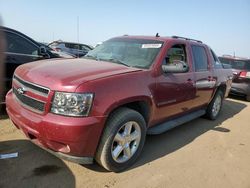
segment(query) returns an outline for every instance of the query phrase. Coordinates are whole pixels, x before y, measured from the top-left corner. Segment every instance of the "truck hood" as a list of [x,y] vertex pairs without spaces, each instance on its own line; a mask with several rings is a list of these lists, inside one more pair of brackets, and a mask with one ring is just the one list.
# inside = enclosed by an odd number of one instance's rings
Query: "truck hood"
[[131,72],[140,71],[140,69],[129,67],[122,65],[104,61],[99,61],[84,59],[51,59],[49,60],[45,60],[24,64],[18,67],[16,71],[15,70],[15,75],[26,81],[33,83],[50,88],[52,90],[61,91],[74,92],[79,85],[89,81],[92,81],[98,79]]

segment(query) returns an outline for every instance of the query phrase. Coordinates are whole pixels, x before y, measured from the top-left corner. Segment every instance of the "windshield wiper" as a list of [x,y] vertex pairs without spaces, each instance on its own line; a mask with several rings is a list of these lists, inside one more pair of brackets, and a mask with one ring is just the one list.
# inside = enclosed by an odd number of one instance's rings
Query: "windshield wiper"
[[130,67],[128,64],[124,63],[121,61],[117,59],[113,58],[108,58],[110,59],[101,59],[101,60],[114,62],[115,63],[124,65],[128,67]]
[[93,59],[97,61],[101,61],[100,60],[104,61],[108,61],[113,62],[119,64],[121,64],[125,66],[130,67],[130,66],[125,63],[124,63],[121,61],[117,59],[113,58],[106,59],[102,58],[98,58],[94,56],[88,55],[86,55],[81,58]]

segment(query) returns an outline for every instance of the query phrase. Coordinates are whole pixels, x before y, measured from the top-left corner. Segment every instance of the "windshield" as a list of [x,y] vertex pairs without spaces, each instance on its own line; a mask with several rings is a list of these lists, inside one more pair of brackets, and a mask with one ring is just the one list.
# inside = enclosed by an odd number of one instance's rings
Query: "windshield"
[[133,67],[144,68],[149,68],[155,59],[161,48],[163,44],[164,43],[156,40],[135,39],[123,38],[117,38],[106,41],[97,47],[93,50],[88,52],[86,56],[82,58],[90,58],[98,60],[107,61]]
[[231,65],[233,69],[242,70],[250,70],[250,60],[240,60],[232,59],[220,58],[220,60],[223,64],[227,64]]

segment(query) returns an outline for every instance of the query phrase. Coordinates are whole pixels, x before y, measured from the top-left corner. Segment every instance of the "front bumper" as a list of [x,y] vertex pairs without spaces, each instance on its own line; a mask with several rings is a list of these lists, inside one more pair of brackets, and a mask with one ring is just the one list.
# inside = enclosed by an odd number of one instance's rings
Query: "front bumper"
[[245,95],[249,96],[250,94],[250,83],[247,83],[244,82],[240,83],[232,83],[232,88],[231,86],[230,94],[236,95],[247,96]]
[[93,159],[95,158],[91,157],[79,157],[65,154],[60,152],[56,152],[47,148],[43,147],[37,143],[35,142],[33,143],[35,143],[43,149],[52,154],[58,157],[59,158],[70,161],[75,163],[84,164],[93,164]]
[[50,113],[47,113],[42,115],[31,111],[22,106],[16,99],[11,90],[6,97],[6,109],[9,116],[12,121],[17,128],[22,130],[27,137],[36,144],[45,149],[51,153],[62,158],[75,162],[84,164],[88,164],[92,163],[104,124],[106,117],[89,117],[79,118],[62,116]]

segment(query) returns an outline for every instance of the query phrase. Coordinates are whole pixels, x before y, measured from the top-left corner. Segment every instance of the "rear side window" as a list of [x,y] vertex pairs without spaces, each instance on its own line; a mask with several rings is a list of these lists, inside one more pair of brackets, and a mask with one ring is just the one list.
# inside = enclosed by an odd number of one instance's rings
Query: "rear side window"
[[194,60],[195,70],[197,72],[203,71],[207,71],[208,69],[208,60],[206,52],[204,47],[192,45],[192,52]]
[[7,48],[7,52],[17,53],[33,55],[37,55],[38,53],[38,47],[24,38],[18,35],[13,33],[7,32],[6,34]]

